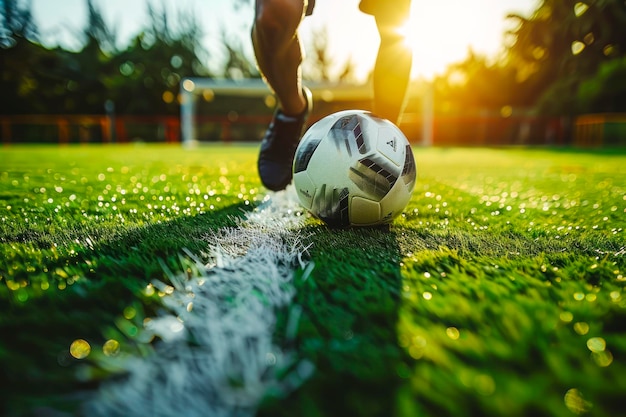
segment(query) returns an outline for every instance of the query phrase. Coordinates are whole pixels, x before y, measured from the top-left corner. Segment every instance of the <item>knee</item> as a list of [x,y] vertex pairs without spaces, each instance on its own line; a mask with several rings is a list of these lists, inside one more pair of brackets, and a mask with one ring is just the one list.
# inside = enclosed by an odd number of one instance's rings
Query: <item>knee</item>
[[275,38],[281,38],[285,36],[292,37],[297,29],[304,15],[305,7],[305,0],[257,0],[256,10],[254,24],[254,30],[265,35],[266,37]]
[[404,36],[400,29],[400,25],[396,23],[392,23],[381,21],[377,19],[377,27],[380,39],[381,46],[395,45],[404,41]]

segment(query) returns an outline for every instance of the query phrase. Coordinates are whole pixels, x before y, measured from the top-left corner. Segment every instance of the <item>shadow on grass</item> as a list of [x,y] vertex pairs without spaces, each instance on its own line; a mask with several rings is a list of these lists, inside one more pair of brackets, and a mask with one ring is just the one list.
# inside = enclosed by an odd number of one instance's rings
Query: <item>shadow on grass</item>
[[397,328],[401,281],[400,266],[401,257],[395,232],[387,228],[358,228],[330,231],[324,226],[306,226],[302,234],[309,237],[311,257],[315,263],[312,275],[305,281],[297,280],[296,302],[302,305],[304,313],[300,325],[298,349],[301,355],[315,363],[317,370],[313,377],[287,399],[263,404],[258,416],[389,416],[394,414],[395,394],[400,382],[398,371],[406,353],[397,345]]
[[[70,344],[77,339],[84,339],[95,349],[100,349],[105,341],[103,334],[130,308],[136,321],[147,315],[152,315],[158,304],[142,292],[153,279],[167,280],[160,261],[165,262],[171,270],[181,269],[180,257],[183,247],[197,253],[207,248],[204,237],[213,230],[234,225],[251,207],[238,203],[223,209],[190,217],[182,217],[166,222],[128,228],[119,228],[93,245],[84,243],[90,236],[90,230],[74,230],[77,241],[67,241],[68,248],[44,249],[55,238],[44,233],[13,235],[16,244],[30,248],[38,262],[35,273],[29,275],[27,270],[19,279],[24,285],[21,299],[12,291],[5,291],[0,322],[0,332],[5,335],[0,342],[0,380],[3,386],[0,396],[0,415],[9,417],[46,415],[46,407],[69,410],[72,406],[65,394],[89,388],[90,382],[81,383],[80,372],[83,363],[69,355]],[[125,343],[133,343],[132,334]],[[48,288],[41,291],[43,281]],[[58,252],[67,253],[59,257]]]

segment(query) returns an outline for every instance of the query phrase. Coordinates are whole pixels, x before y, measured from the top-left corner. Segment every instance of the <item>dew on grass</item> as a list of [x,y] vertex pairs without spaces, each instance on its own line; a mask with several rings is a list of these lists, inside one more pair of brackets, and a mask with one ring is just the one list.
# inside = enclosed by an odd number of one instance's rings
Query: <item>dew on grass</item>
[[606,347],[606,342],[603,338],[599,337],[595,337],[588,339],[586,344],[589,350],[596,353],[605,351]]
[[71,343],[69,351],[70,351],[71,356],[77,359],[84,359],[90,354],[91,350],[91,346],[86,340],[82,339],[77,339]]
[[408,350],[409,355],[413,358],[413,359],[418,360],[422,358],[424,354],[424,349],[421,347],[415,345],[411,345]]
[[20,284],[12,280],[7,280],[6,283],[7,287],[12,291],[16,291],[20,288]]
[[573,388],[568,390],[564,396],[564,402],[566,407],[573,413],[579,415],[585,414],[589,412],[592,408],[592,404],[588,401],[584,399],[583,395],[577,388]]
[[120,343],[116,340],[112,339],[108,339],[104,344],[102,348],[104,355],[108,357],[114,357],[118,355],[119,355],[121,349],[120,347]]
[[589,331],[590,327],[589,326],[586,322],[578,322],[574,324],[573,328],[576,333],[580,335],[586,335]]
[[585,296],[586,301],[591,302],[595,302],[597,299],[597,295],[595,294],[590,293]]
[[136,309],[131,306],[129,306],[125,308],[123,312],[123,316],[128,320],[129,320],[133,319],[136,315]]
[[571,312],[567,311],[562,311],[559,316],[560,320],[564,322],[565,323],[570,323],[573,319],[573,315]]
[[460,336],[460,331],[455,327],[448,327],[446,330],[446,334],[450,339],[454,340],[458,340]]
[[416,335],[418,336],[414,336],[411,340],[411,344],[418,347],[422,349],[426,347],[427,343],[427,340],[422,336],[420,335]]
[[155,289],[153,285],[152,284],[148,284],[145,288],[144,290],[144,294],[148,297],[149,297],[155,294]]
[[612,353],[608,350],[602,350],[604,351],[596,352],[592,352],[591,355],[593,361],[600,367],[606,367],[610,366],[613,361],[613,357]]

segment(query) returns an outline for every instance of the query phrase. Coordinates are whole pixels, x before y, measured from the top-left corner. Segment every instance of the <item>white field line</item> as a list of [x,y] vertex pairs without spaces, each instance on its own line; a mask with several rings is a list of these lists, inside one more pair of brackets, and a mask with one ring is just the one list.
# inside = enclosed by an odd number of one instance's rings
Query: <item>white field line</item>
[[[274,194],[271,199],[249,215],[235,228],[227,228],[207,237],[211,251],[198,257],[188,253],[189,257],[196,259],[196,271],[190,277],[186,274],[175,275],[168,271],[173,287],[157,281],[153,285],[168,295],[163,297],[164,313],[148,322],[145,331],[162,339],[147,357],[130,356],[124,359],[123,366],[128,375],[122,379],[105,383],[94,400],[88,406],[88,414],[106,417],[125,416],[185,417],[206,416],[218,417],[253,416],[260,401],[267,394],[282,395],[294,389],[313,373],[313,364],[298,359],[294,350],[273,342],[277,309],[288,311],[287,333],[282,339],[288,342],[295,337],[301,308],[291,303],[296,292],[293,285],[294,268],[306,268],[305,277],[310,273],[311,265],[306,266],[301,256],[306,250],[298,231],[304,219],[294,191],[291,187],[285,192]],[[209,259],[209,265],[200,262],[198,258]]]

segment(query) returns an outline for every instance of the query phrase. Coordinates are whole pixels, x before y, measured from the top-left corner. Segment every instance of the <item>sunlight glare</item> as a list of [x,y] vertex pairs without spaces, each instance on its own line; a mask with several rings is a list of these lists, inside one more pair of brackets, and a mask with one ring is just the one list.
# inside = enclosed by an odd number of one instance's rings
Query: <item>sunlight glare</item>
[[[506,4],[498,0],[441,0],[436,2],[413,1],[408,24],[399,30],[406,36],[406,44],[413,52],[412,78],[432,79],[436,75],[443,74],[450,64],[462,62],[466,59],[470,48],[478,54],[495,59],[497,54],[503,50],[504,33],[512,28],[512,23],[504,20],[508,12],[527,14],[532,10],[531,0],[507,0]],[[326,31],[333,42],[329,44],[330,54],[337,57],[336,71],[341,71],[343,63],[349,58],[356,65],[355,78],[362,80],[367,79],[375,62],[380,38],[373,17],[357,11],[359,0],[343,0],[335,2],[318,2],[315,13],[304,21],[302,39],[307,46],[320,30]]]
[[497,52],[501,44],[502,37],[493,37],[491,27],[502,25],[503,17],[484,7],[478,7],[470,2],[458,0],[450,0],[439,2],[413,2],[410,16],[406,25],[399,30],[405,37],[405,44],[412,49],[414,55],[413,76],[422,76],[431,79],[434,75],[442,74],[450,64],[463,61],[468,55],[470,48],[491,55]]

